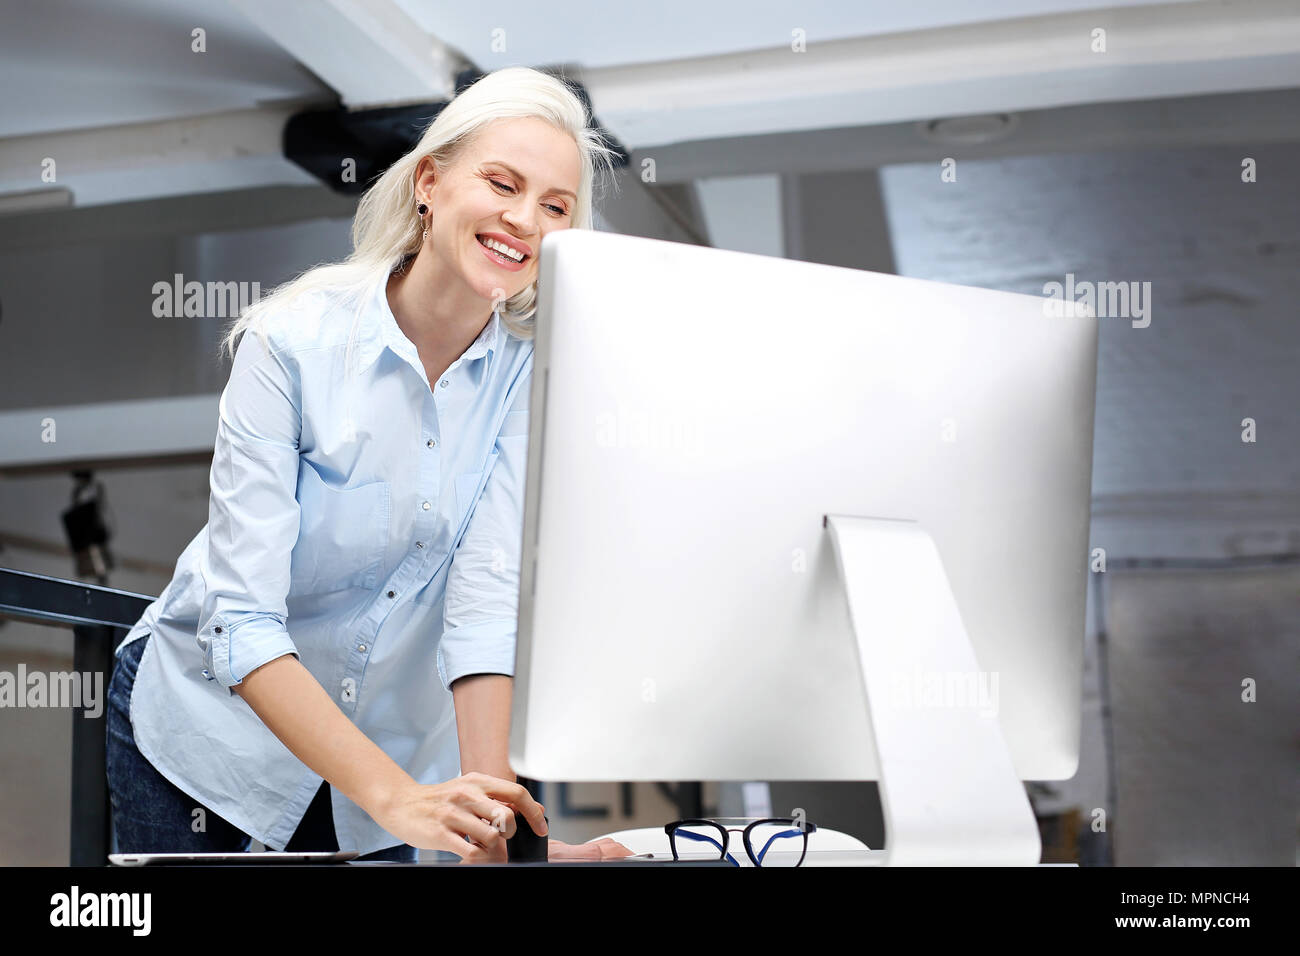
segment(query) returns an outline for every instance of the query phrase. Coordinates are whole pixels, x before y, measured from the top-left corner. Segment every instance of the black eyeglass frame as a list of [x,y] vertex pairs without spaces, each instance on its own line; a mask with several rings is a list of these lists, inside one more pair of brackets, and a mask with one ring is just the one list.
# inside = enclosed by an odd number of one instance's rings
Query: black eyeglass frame
[[798,821],[793,818],[767,818],[755,819],[743,828],[725,826],[723,821],[734,820],[738,818],[722,818],[716,819],[693,818],[679,820],[666,824],[664,828],[668,837],[674,861],[679,861],[676,843],[677,838],[675,832],[680,827],[706,825],[721,831],[723,835],[720,860],[725,860],[728,855],[730,832],[741,832],[746,854],[754,865],[761,868],[763,864],[756,856],[751,843],[751,832],[760,825],[778,824],[793,827],[803,833],[803,845],[800,858],[795,867],[801,866],[806,856],[809,833],[816,832],[818,826],[808,821]]

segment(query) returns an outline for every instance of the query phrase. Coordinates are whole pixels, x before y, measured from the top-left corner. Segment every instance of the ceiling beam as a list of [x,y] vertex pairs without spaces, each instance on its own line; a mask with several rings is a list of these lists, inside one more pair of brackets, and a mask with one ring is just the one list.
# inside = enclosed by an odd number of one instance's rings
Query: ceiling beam
[[115,204],[21,212],[0,217],[0,254],[68,247],[69,241],[88,244],[122,243],[147,238],[185,236],[274,227],[318,219],[351,219],[356,209],[356,198],[341,196],[321,184],[293,187],[267,186],[183,196],[170,196]]
[[[653,63],[584,70],[581,77],[604,123],[632,150],[703,140],[882,124],[1073,105],[1300,86],[1300,6],[1293,0],[1224,1],[1114,8],[820,42],[813,36],[802,53],[787,47]],[[1094,29],[1105,29],[1105,52],[1094,52]]]
[[[255,186],[313,184],[316,180],[283,157],[282,134],[285,123],[305,106],[300,101],[178,119],[48,133],[0,139],[0,193],[26,193],[42,189],[68,189],[78,207],[176,195],[188,195]],[[47,168],[53,172],[53,182],[45,181]],[[19,207],[28,207],[32,199],[24,197]],[[0,196],[0,213],[6,211]]]
[[911,122],[724,138],[632,150],[630,168],[639,170],[646,158],[654,158],[658,184],[688,182],[708,177],[771,174],[813,174],[872,169],[903,163],[938,162],[947,156],[973,160],[1011,156],[1283,142],[1300,141],[1300,88],[1120,103],[1091,104],[1004,114],[1007,122],[996,123],[997,116],[988,116],[989,138],[947,138],[943,123]]
[[461,54],[424,30],[393,0],[228,0],[264,32],[338,93],[344,105],[350,108],[383,106],[448,99],[454,94],[456,74],[471,65]]
[[71,470],[151,466],[169,464],[188,464],[211,460],[220,395],[211,394],[69,406],[41,407],[0,412],[0,478],[40,474],[66,473]]

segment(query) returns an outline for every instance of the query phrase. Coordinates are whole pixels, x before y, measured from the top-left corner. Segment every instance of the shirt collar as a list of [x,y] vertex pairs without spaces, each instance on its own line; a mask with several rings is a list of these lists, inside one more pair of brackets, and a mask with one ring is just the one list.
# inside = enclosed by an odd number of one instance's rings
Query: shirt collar
[[[364,372],[378,358],[385,348],[418,360],[418,351],[398,325],[387,300],[386,290],[389,276],[386,272],[372,293],[373,310],[362,318],[362,326],[358,331],[356,342],[358,369]],[[475,361],[499,350],[503,323],[499,308],[494,310],[487,324],[461,357],[467,362]]]

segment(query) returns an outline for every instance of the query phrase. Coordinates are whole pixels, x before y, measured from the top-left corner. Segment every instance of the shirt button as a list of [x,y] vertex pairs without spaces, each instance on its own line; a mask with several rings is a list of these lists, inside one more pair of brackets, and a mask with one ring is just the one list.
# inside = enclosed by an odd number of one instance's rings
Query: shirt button
[[361,652],[365,652],[367,649],[367,645],[363,643],[358,646],[358,650]]
[[419,550],[420,549],[424,548],[424,543],[420,541],[416,541],[416,546]]
[[391,590],[390,589],[387,593],[387,597],[391,598],[395,597],[395,591]]
[[435,440],[429,439],[426,444],[428,448],[432,449],[436,444]]
[[440,387],[447,387],[449,383],[448,382],[447,380],[442,380],[440,383]]
[[430,510],[431,504],[427,500],[422,503],[423,510]]
[[210,672],[206,669],[203,669],[202,674],[206,679],[211,680]]
[[223,632],[223,628],[221,626],[217,626],[214,628],[214,632],[219,634]]

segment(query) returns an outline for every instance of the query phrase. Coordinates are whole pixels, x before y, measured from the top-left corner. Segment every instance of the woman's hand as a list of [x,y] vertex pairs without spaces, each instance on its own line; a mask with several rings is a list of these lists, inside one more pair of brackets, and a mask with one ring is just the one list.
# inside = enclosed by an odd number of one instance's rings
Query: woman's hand
[[632,855],[631,850],[610,838],[601,839],[578,845],[571,845],[555,840],[548,841],[548,860],[553,861],[599,860],[618,859]]
[[425,785],[412,782],[391,794],[385,804],[370,814],[372,818],[390,834],[417,848],[449,851],[461,857],[464,863],[507,862],[506,839],[514,835],[516,828],[514,813],[518,811],[540,837],[548,832],[543,806],[536,802],[523,786],[481,773],[471,772],[442,784]]

